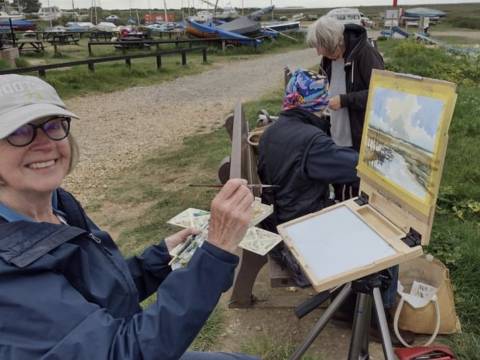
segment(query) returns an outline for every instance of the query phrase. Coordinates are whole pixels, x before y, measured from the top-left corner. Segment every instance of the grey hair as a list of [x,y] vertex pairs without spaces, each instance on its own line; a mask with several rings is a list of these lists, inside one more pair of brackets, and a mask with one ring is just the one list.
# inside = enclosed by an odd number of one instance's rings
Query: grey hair
[[330,16],[323,16],[309,26],[306,38],[306,45],[313,48],[322,48],[330,53],[334,53],[338,46],[344,46],[344,34],[345,26],[341,22]]

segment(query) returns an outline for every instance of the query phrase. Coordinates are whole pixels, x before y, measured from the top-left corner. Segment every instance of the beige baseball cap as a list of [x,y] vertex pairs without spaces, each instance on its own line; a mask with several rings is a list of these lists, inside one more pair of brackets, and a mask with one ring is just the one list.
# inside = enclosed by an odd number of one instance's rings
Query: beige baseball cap
[[4,138],[20,127],[28,123],[45,117],[56,116],[63,116],[73,118],[78,118],[78,116],[67,110],[65,105],[53,87],[44,81],[34,76],[14,75],[0,75],[0,139]]

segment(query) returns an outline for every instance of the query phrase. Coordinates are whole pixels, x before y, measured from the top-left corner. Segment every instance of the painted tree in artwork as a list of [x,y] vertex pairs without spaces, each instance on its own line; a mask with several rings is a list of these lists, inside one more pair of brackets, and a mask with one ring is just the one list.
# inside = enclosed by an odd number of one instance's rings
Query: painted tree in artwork
[[41,8],[41,4],[39,0],[14,0],[13,3],[13,7],[22,9],[23,12],[28,13],[33,13],[37,12]]

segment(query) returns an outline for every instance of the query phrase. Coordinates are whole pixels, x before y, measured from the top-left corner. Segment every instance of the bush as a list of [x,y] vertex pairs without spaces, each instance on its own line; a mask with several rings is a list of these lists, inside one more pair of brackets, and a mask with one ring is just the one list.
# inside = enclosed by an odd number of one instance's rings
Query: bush
[[30,63],[24,58],[16,58],[15,61],[16,67],[19,68],[29,67],[30,65]]
[[401,41],[389,51],[387,66],[389,70],[399,72],[404,72],[427,77],[451,81],[460,84],[469,85],[480,82],[480,57],[475,59],[464,55],[451,55],[442,49],[436,48],[428,48],[422,44],[411,41]]
[[0,70],[10,69],[11,67],[10,63],[3,59],[0,59]]

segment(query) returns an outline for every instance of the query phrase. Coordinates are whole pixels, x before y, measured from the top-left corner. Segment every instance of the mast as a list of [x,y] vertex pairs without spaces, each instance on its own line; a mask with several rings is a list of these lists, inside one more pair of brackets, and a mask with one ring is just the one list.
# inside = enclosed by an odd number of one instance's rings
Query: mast
[[168,21],[167,7],[166,0],[163,0],[164,8],[164,18],[166,24]]

